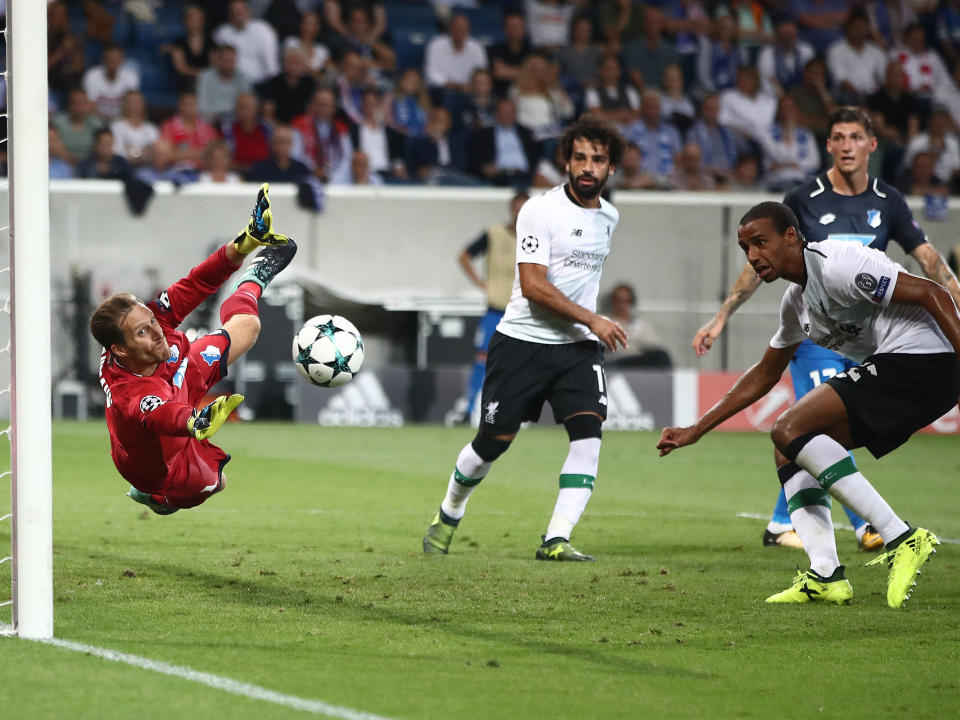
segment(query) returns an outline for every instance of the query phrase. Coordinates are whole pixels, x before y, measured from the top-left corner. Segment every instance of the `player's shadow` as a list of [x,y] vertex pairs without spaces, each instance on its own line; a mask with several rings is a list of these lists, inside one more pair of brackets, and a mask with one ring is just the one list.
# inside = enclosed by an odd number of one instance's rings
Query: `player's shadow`
[[[280,597],[272,585],[215,573],[186,570],[181,566],[151,560],[149,567],[151,574],[164,574],[169,576],[171,582],[192,584],[207,597],[217,592],[217,601],[223,604],[312,609],[328,618],[332,608],[340,618],[350,612],[357,622],[399,624],[432,628],[473,640],[486,640],[514,646],[533,653],[569,656],[600,665],[629,670],[642,675],[707,679],[715,675],[682,668],[627,659],[587,647],[575,647],[545,640],[532,641],[520,639],[513,633],[462,625],[455,620],[440,618],[431,614],[416,614],[397,611],[381,604],[375,605],[366,601],[361,605],[352,602],[333,590],[329,594],[313,593],[297,588],[284,587]],[[128,567],[142,567],[144,559],[103,554],[89,554],[90,558]],[[154,641],[157,645],[195,646],[196,641],[172,642],[156,637]],[[206,640],[211,645],[219,644]],[[243,644],[249,645],[249,638]]]

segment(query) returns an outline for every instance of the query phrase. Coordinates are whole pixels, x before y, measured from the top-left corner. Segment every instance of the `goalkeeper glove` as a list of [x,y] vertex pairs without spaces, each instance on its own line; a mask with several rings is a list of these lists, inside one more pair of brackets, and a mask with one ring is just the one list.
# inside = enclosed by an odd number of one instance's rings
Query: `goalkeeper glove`
[[187,429],[197,440],[204,440],[214,435],[227,419],[231,412],[242,403],[244,396],[237,394],[221,396],[200,410],[195,410],[187,422]]
[[288,241],[288,237],[273,231],[272,221],[273,221],[269,198],[269,183],[264,183],[260,186],[256,203],[247,226],[238,235],[234,241],[237,251],[244,255],[248,254],[261,245],[285,245]]

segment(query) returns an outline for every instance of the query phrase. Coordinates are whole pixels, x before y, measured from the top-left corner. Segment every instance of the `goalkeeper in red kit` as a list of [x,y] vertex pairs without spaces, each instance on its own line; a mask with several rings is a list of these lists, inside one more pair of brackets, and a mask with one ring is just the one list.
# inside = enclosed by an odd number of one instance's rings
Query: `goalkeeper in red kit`
[[[227,367],[255,345],[259,332],[258,300],[263,290],[276,275],[288,265],[297,251],[294,241],[273,231],[267,184],[263,184],[248,225],[235,240],[222,247],[148,304],[125,292],[103,300],[90,317],[91,335],[105,348],[100,361],[100,382],[106,396],[106,419],[111,441],[111,454],[118,471],[131,485],[129,496],[161,515],[198,505],[225,487],[223,468],[231,457],[209,440],[243,399],[241,395],[222,396],[204,407],[197,407],[212,386],[227,374]],[[222,328],[191,343],[177,327],[188,314],[217,291],[242,264],[247,254],[261,248],[241,275],[235,289],[219,308]]]

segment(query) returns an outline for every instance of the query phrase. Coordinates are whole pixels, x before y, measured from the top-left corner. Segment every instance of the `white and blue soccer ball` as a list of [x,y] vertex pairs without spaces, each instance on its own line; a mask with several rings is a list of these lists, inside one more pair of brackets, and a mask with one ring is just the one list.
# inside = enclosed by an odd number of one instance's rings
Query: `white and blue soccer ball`
[[362,338],[356,327],[347,319],[338,315],[323,314],[313,317],[306,321],[293,339],[292,354],[294,363],[301,376],[312,384],[323,387],[337,387],[349,382],[360,369],[364,358],[364,348]]

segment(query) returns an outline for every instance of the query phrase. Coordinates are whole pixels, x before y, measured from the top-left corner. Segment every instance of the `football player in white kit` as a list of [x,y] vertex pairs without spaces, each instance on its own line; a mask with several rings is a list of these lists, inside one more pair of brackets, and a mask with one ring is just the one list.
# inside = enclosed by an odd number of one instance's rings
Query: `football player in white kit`
[[555,421],[564,424],[569,438],[569,452],[559,475],[559,493],[554,512],[535,557],[540,560],[593,561],[570,544],[570,535],[585,508],[594,487],[601,443],[601,427],[607,413],[606,383],[603,371],[603,348],[614,351],[628,342],[624,330],[616,323],[595,313],[601,273],[619,217],[617,210],[600,196],[607,179],[619,163],[625,142],[612,126],[586,115],[566,129],[561,144],[570,181],[526,202],[517,219],[516,272],[511,299],[490,343],[481,400],[481,422],[475,438],[461,450],[439,511],[422,541],[425,554],[446,554],[472,491],[487,474],[493,462],[506,451],[524,421],[538,421],[544,402],[549,400]]
[[781,203],[763,202],[748,211],[738,227],[738,241],[755,273],[767,284],[781,277],[794,283],[785,292],[780,309],[780,327],[762,358],[748,370],[719,402],[690,427],[664,429],[658,444],[661,456],[694,442],[722,422],[772,390],[799,345],[807,337],[820,346],[835,350],[859,364],[812,389],[779,417],[771,430],[779,476],[784,487],[792,521],[810,561],[810,569],[799,573],[791,587],[766,599],[772,603],[829,602],[846,605],[854,594],[839,562],[829,508],[831,495],[873,524],[884,540],[886,552],[868,565],[883,561],[888,564],[887,604],[900,608],[911,594],[921,567],[940,542],[928,529],[909,527],[858,470],[847,450],[864,446],[877,458],[905,443],[911,434],[942,416],[956,404],[960,393],[960,316],[949,292],[937,283],[910,274],[878,250],[839,240],[806,243],[793,212]]

